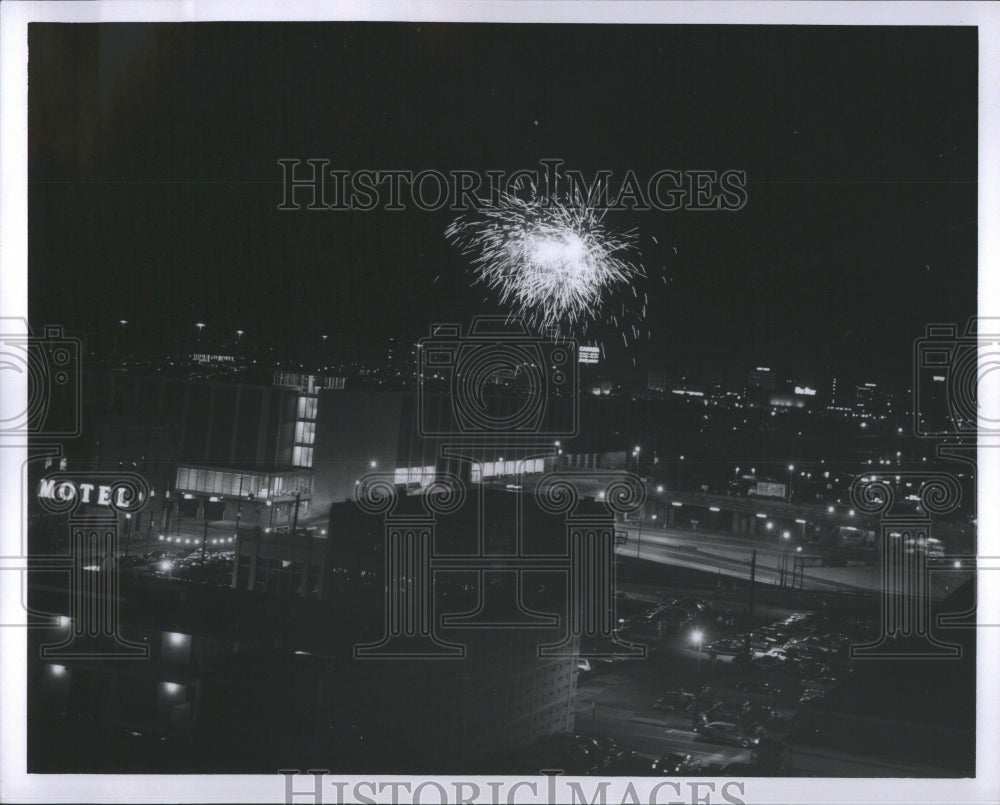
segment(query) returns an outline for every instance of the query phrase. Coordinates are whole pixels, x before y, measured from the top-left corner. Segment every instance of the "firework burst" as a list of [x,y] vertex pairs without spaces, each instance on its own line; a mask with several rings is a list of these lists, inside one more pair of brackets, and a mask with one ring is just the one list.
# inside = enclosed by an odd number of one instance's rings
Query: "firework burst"
[[610,293],[644,273],[628,259],[635,246],[635,230],[619,234],[608,231],[603,222],[604,212],[589,206],[577,197],[565,201],[540,196],[533,189],[528,200],[509,194],[501,197],[498,204],[486,206],[473,214],[456,219],[445,230],[446,237],[471,259],[476,279],[496,292],[502,304],[508,305],[512,316],[524,320],[534,327],[564,334],[582,330],[599,316]]

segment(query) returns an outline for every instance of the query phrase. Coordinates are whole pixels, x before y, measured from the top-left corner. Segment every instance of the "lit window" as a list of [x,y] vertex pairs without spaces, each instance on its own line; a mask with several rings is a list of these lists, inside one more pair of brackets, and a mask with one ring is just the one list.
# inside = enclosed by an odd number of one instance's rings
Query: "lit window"
[[315,435],[315,422],[300,420],[296,425],[295,442],[300,444],[311,445],[314,443]]

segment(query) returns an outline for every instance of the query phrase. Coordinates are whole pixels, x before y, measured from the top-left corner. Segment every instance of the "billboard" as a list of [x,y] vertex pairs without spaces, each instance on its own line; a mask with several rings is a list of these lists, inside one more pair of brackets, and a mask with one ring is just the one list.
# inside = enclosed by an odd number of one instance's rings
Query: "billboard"
[[760,496],[782,498],[786,498],[786,485],[781,483],[768,482],[758,481],[751,493]]

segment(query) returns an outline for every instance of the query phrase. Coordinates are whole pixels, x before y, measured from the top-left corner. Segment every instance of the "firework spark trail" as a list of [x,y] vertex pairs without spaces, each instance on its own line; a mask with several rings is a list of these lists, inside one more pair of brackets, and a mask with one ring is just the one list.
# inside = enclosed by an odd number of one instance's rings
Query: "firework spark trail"
[[445,235],[466,255],[471,256],[476,279],[498,293],[502,303],[511,307],[512,316],[522,318],[534,327],[564,332],[585,327],[600,315],[603,301],[618,286],[646,274],[627,259],[635,244],[634,229],[619,235],[609,232],[603,224],[604,213],[587,205],[578,197],[563,201],[541,197],[533,190],[528,200],[512,195],[503,195],[496,205],[485,206],[474,214],[458,218],[446,228]]

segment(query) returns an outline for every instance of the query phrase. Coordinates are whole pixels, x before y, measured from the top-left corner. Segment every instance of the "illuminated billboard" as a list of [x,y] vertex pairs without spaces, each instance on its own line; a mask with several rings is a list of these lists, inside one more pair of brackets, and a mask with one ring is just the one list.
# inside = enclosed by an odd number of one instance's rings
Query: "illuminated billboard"
[[759,496],[779,498],[785,498],[786,494],[786,485],[779,483],[757,481],[753,494]]

